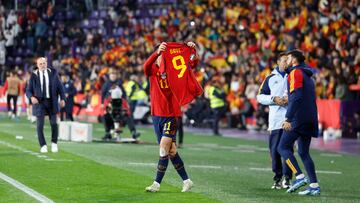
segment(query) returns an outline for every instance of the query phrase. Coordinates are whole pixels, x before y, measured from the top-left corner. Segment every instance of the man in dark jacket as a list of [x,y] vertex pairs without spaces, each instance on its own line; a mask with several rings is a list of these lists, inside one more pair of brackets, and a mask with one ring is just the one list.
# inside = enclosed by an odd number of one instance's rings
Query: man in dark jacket
[[288,75],[288,106],[285,118],[285,121],[282,126],[285,131],[279,143],[278,150],[281,155],[284,159],[286,163],[295,175],[296,179],[287,191],[289,193],[295,192],[295,191],[309,182],[307,178],[302,172],[292,151],[295,141],[298,143],[298,153],[303,162],[310,180],[310,186],[305,190],[299,193],[299,195],[320,195],[320,188],[316,176],[314,163],[309,153],[310,146],[312,137],[318,137],[318,122],[316,100],[315,87],[313,79],[311,77],[313,74],[313,70],[305,65],[304,62],[305,58],[302,52],[298,50],[294,50],[289,52],[288,51],[287,67],[286,71]]
[[26,96],[30,99],[33,106],[33,115],[37,117],[37,131],[39,142],[41,148],[40,153],[47,153],[47,147],[45,139],[43,130],[44,126],[44,119],[45,115],[48,115],[50,120],[52,135],[52,140],[51,151],[55,153],[58,152],[57,139],[58,141],[58,133],[57,118],[56,116],[60,109],[58,101],[59,97],[61,98],[60,104],[61,108],[65,106],[65,98],[64,89],[60,80],[58,73],[55,69],[47,67],[47,63],[46,58],[42,57],[37,59],[37,69],[31,75],[29,83],[26,90]]
[[65,120],[64,119],[64,112],[66,115],[66,119],[69,120],[74,121],[73,116],[74,98],[75,94],[76,96],[77,91],[74,85],[70,79],[68,75],[63,74],[61,77],[61,79],[63,83],[66,100],[65,105],[65,107],[61,109],[61,121]]

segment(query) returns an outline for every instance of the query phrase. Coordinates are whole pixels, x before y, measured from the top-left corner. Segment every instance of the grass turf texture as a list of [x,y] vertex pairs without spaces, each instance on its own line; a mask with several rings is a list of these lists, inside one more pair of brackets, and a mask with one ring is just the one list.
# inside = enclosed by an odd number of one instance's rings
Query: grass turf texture
[[[179,150],[189,174],[196,186],[191,193],[180,193],[182,182],[170,163],[159,193],[154,194],[144,192],[144,188],[153,182],[158,155],[158,150],[153,129],[147,128],[138,129],[142,132],[141,139],[153,144],[127,144],[81,143],[59,142],[60,152],[56,154],[48,153],[47,158],[56,161],[47,161],[43,159],[22,151],[27,150],[38,152],[39,148],[37,141],[35,125],[23,120],[17,122],[2,118],[0,122],[0,152],[0,172],[5,174],[57,202],[217,202],[288,202],[292,201],[311,202],[358,202],[360,198],[360,192],[358,171],[360,170],[360,156],[337,155],[332,153],[322,156],[325,152],[311,151],[318,171],[339,171],[343,174],[318,174],[319,181],[322,188],[322,194],[318,197],[300,197],[295,194],[286,194],[284,190],[275,191],[270,189],[273,175],[271,171],[256,171],[251,168],[267,168],[271,166],[266,142],[250,141],[239,139],[185,134],[185,147]],[[0,179],[0,202],[36,202],[32,198]],[[94,124],[94,138],[99,138],[104,134],[103,126],[99,124]],[[50,130],[48,122],[45,129],[49,146],[50,140]],[[23,140],[14,139],[16,135],[24,136]]]

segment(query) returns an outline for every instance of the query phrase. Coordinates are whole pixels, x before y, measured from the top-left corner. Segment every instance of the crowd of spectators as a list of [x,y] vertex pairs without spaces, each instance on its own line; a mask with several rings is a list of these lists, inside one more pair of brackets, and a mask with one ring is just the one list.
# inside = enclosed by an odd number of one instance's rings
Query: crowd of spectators
[[296,48],[303,50],[306,54],[306,60],[309,65],[317,69],[316,80],[316,93],[319,99],[352,99],[356,92],[348,91],[351,84],[360,84],[360,8],[358,0],[341,0],[337,1],[317,0],[294,1],[266,0],[243,1],[215,0],[204,1],[198,0],[183,1],[171,0],[149,0],[125,1],[102,0],[94,1],[39,0],[37,1],[26,1],[18,11],[0,7],[0,59],[1,71],[0,83],[4,82],[4,70],[17,69],[23,77],[31,68],[35,56],[47,56],[53,67],[58,68],[64,73],[71,75],[79,92],[98,92],[104,82],[110,69],[118,69],[124,81],[132,74],[142,75],[142,65],[153,50],[154,46],[162,41],[195,41],[199,48],[200,62],[196,75],[204,86],[214,75],[219,76],[224,86],[231,112],[238,112],[245,105],[241,98],[254,99],[261,83],[274,67],[278,53]]

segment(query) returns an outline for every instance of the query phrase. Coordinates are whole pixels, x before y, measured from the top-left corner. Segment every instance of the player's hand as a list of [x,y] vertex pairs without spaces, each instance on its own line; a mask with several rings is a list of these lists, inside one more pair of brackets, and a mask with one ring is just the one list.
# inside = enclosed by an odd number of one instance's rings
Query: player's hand
[[288,103],[288,96],[284,96],[282,99],[283,105],[287,105]]
[[281,97],[277,96],[276,95],[273,99],[273,100],[276,105],[283,106],[283,101]]
[[34,104],[38,104],[39,103],[37,99],[38,98],[32,97],[31,98],[31,103]]
[[167,43],[166,42],[162,42],[159,47],[157,51],[158,56],[159,55],[164,51],[166,50]]
[[60,102],[60,107],[63,108],[65,107],[65,102],[66,101],[62,100]]
[[290,122],[284,121],[282,125],[282,128],[286,131],[290,131],[292,127]]
[[187,46],[188,46],[192,48],[196,48],[196,44],[193,42],[187,42]]

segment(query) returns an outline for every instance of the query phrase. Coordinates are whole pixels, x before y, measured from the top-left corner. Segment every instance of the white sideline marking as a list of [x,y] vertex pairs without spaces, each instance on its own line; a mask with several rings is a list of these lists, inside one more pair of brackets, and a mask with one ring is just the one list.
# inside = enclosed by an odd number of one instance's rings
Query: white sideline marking
[[[340,171],[329,171],[321,170],[317,170],[316,173],[325,174],[335,174],[339,175],[344,174]],[[260,168],[253,167],[249,168],[250,170],[261,171],[272,171],[272,169],[270,168]]]
[[337,174],[339,175],[344,174],[340,171],[329,171],[317,170],[316,173],[329,174]]
[[44,154],[38,153],[39,152],[34,152],[30,150],[28,150],[24,148],[14,145],[4,141],[0,141],[0,144],[7,146],[7,147],[15,149],[27,154],[32,155],[38,158],[43,159],[47,161],[71,161],[73,160],[69,160],[63,159],[65,160],[59,160],[50,158]]
[[340,154],[324,153],[321,153],[320,156],[329,157],[342,157],[342,155]]
[[47,156],[43,155],[37,155],[38,158],[47,158]]
[[257,151],[269,152],[269,148],[267,148],[261,147],[263,148],[260,147],[255,149],[259,150]]
[[215,169],[221,169],[221,166],[217,166],[205,165],[189,165],[190,168],[200,168]]
[[268,148],[264,147],[260,147],[253,145],[243,145],[231,146],[227,146],[215,144],[210,144],[193,144],[187,145],[191,147],[190,150],[199,151],[205,151],[221,149],[224,150],[230,150],[234,152],[239,152],[250,153],[259,151],[260,152],[268,152],[269,150]]
[[149,166],[155,166],[158,164],[152,163],[141,163],[129,162],[131,163],[127,163],[131,165],[136,165]]
[[247,150],[245,149],[241,150],[243,149],[240,149],[236,150],[232,150],[232,152],[246,153],[255,153],[255,150]]
[[48,157],[45,155],[43,155],[39,153],[31,151],[15,145],[2,141],[0,141],[0,144],[2,144],[8,147],[21,151],[21,152],[35,156],[39,158],[47,159]]
[[259,168],[251,167],[248,169],[258,171],[272,171],[272,169],[270,168]]
[[74,160],[60,159],[56,159],[48,158],[46,159],[45,160],[45,161],[49,161],[62,162],[71,162]]
[[210,148],[200,148],[196,147],[192,147],[190,148],[189,149],[189,150],[200,151],[209,151],[212,149]]
[[[221,166],[217,166],[205,165],[188,165],[188,167],[193,168],[200,168],[215,169],[221,169]],[[158,164],[154,163],[144,163],[132,162],[127,163],[130,165],[146,166],[155,166]]]
[[0,172],[0,179],[1,179],[12,185],[18,189],[22,191],[40,202],[45,203],[54,203],[54,201],[41,194],[34,190],[19,182],[4,174]]

